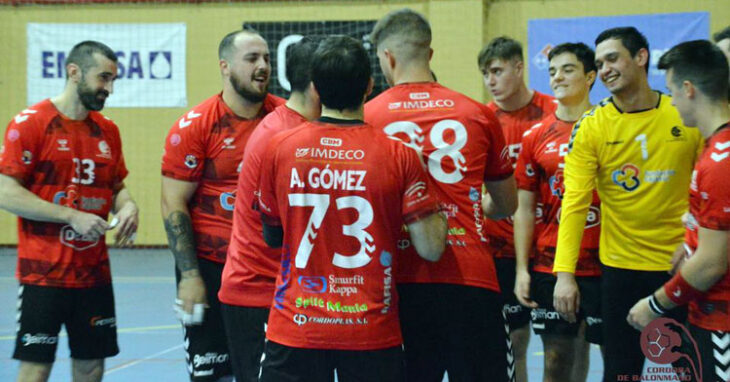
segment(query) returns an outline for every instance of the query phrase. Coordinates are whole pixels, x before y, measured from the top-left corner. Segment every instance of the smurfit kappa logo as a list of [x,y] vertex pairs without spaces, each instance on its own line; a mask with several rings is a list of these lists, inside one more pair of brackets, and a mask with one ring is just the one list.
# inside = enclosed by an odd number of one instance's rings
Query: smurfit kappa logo
[[323,276],[299,276],[297,279],[297,283],[302,287],[303,291],[313,293],[324,293],[327,288],[327,279]]
[[647,369],[647,373],[674,373],[682,380],[702,382],[702,366],[699,360],[699,352],[696,342],[686,327],[680,323],[670,318],[660,317],[649,323],[642,331],[640,337],[640,343],[641,349],[646,358],[655,363],[662,365],[671,364],[681,359],[685,359],[690,367],[651,367]]

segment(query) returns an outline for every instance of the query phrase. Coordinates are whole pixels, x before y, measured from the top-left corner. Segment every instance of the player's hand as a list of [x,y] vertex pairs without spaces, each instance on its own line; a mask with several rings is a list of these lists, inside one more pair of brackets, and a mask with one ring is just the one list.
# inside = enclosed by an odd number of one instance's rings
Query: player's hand
[[529,308],[537,308],[539,305],[530,298],[530,287],[531,277],[528,271],[517,271],[516,276],[515,282],[514,293],[517,299],[520,303],[522,305]]
[[638,301],[630,310],[627,317],[627,321],[629,325],[640,331],[653,320],[660,316],[656,314],[650,309],[649,302],[649,296]]
[[672,256],[671,261],[672,268],[667,272],[672,275],[678,272],[686,259],[687,253],[684,242],[677,247]]
[[[125,247],[131,246],[136,238],[136,234],[138,225],[138,213],[139,211],[135,203],[130,201],[128,202],[115,214],[113,222],[117,222],[116,228],[118,227],[114,237],[116,246]],[[108,228],[111,229],[115,227],[111,226]]]
[[97,215],[77,210],[72,210],[68,223],[73,229],[77,233],[95,240],[104,235],[108,227],[108,225],[106,221]]
[[206,287],[202,279],[197,271],[189,271],[191,275],[183,275],[178,285],[178,289],[177,298],[175,302],[174,309],[178,317],[185,326],[196,325],[202,324],[204,312],[204,309],[208,307],[206,295]]
[[576,314],[579,310],[580,306],[580,293],[575,278],[574,274],[566,272],[558,272],[557,277],[557,281],[554,289],[553,304],[557,312],[566,320],[571,323],[576,323]]

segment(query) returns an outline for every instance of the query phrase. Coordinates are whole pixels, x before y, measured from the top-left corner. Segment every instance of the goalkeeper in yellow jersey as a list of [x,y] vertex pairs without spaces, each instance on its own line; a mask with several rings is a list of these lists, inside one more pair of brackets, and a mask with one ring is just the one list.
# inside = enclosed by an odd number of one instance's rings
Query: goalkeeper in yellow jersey
[[605,351],[604,362],[604,381],[615,381],[621,376],[641,375],[644,359],[639,344],[639,333],[627,324],[625,319],[631,306],[666,282],[670,276],[672,255],[683,240],[681,217],[688,209],[688,192],[693,166],[703,142],[698,130],[684,127],[669,97],[651,89],[647,79],[650,56],[647,39],[632,26],[605,30],[596,39],[596,62],[599,77],[612,95],[601,102],[576,123],[565,162],[565,187],[554,267],[558,279],[554,293],[554,307],[569,321],[574,320],[580,299],[574,275],[584,228],[593,190],[597,189],[601,204],[602,224],[598,255],[602,264],[601,300]]

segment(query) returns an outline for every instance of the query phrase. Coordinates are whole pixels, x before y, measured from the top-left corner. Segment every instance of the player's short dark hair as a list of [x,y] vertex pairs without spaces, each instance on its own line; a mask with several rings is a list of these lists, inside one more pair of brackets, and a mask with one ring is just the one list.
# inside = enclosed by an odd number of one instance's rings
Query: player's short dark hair
[[713,35],[713,39],[715,43],[717,43],[725,39],[730,39],[730,26],[729,26],[717,32]]
[[298,42],[287,47],[286,62],[286,75],[291,85],[291,92],[305,92],[311,81],[312,57],[322,39],[321,37],[305,36]]
[[694,40],[677,44],[659,58],[658,68],[664,70],[673,69],[673,83],[679,87],[685,81],[689,81],[710,99],[717,101],[728,101],[728,79],[729,73],[728,62],[723,52],[708,40]]
[[238,30],[228,33],[219,43],[218,54],[220,60],[229,59],[233,49],[234,42],[236,38],[239,34],[247,34],[260,36],[260,34],[253,29],[244,29]]
[[629,52],[631,57],[635,57],[640,49],[646,49],[647,53],[647,62],[645,66],[645,71],[648,73],[650,62],[650,55],[649,44],[645,36],[634,27],[618,27],[605,30],[599,34],[595,41],[596,46],[602,42],[609,39],[618,39]]
[[377,46],[387,43],[391,49],[396,49],[399,53],[404,54],[406,59],[415,56],[420,53],[422,57],[425,52],[429,52],[432,36],[430,24],[424,16],[408,8],[393,11],[387,14],[376,23],[370,35],[371,42]]
[[[586,74],[592,71],[597,73],[597,67],[595,63],[595,53],[592,49],[582,42],[576,43],[563,43],[556,46],[551,49],[548,54],[548,60],[551,61],[554,57],[564,53],[571,53],[575,55],[578,60],[582,63],[584,72]],[[591,87],[595,84],[595,80]]]
[[573,53],[583,65],[584,73],[588,73],[592,71],[598,71],[595,62],[595,53],[592,49],[582,42],[577,43],[563,43],[556,46],[551,49],[548,54],[548,60],[552,60],[556,56],[565,53]]
[[523,56],[522,45],[517,41],[506,36],[501,36],[492,40],[480,50],[478,57],[478,62],[479,68],[483,68],[490,64],[494,60],[509,60],[516,59],[519,61],[523,61]]
[[111,48],[100,42],[88,40],[79,43],[74,46],[69,53],[68,57],[66,59],[66,65],[73,63],[80,67],[83,74],[89,69],[96,66],[96,61],[93,56],[96,53],[100,54],[112,61],[116,63],[118,60],[117,56]]
[[319,94],[321,102],[327,108],[338,110],[356,110],[362,105],[369,83],[371,75],[370,59],[365,49],[359,41],[351,37],[342,35],[333,35],[323,40],[315,52],[312,59],[312,80]]

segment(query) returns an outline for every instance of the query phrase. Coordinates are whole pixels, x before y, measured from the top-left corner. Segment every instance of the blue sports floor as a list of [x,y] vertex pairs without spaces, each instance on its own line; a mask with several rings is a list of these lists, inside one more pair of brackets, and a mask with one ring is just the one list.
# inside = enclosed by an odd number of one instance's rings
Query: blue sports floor
[[[117,356],[107,360],[104,380],[116,382],[143,381],[163,382],[172,381],[187,381],[182,343],[182,331],[174,316],[172,305],[175,293],[172,256],[167,250],[113,250],[111,254],[112,270],[114,283],[120,352]],[[15,381],[18,363],[11,359],[15,337],[16,302],[18,285],[14,275],[16,264],[15,250],[0,249],[0,381]],[[62,334],[50,380],[56,382],[71,381],[68,345],[64,334]],[[528,353],[529,381],[542,381],[542,347],[539,337],[533,336]],[[594,382],[601,381],[602,365],[598,349],[593,347],[591,351],[591,366],[588,380]]]

